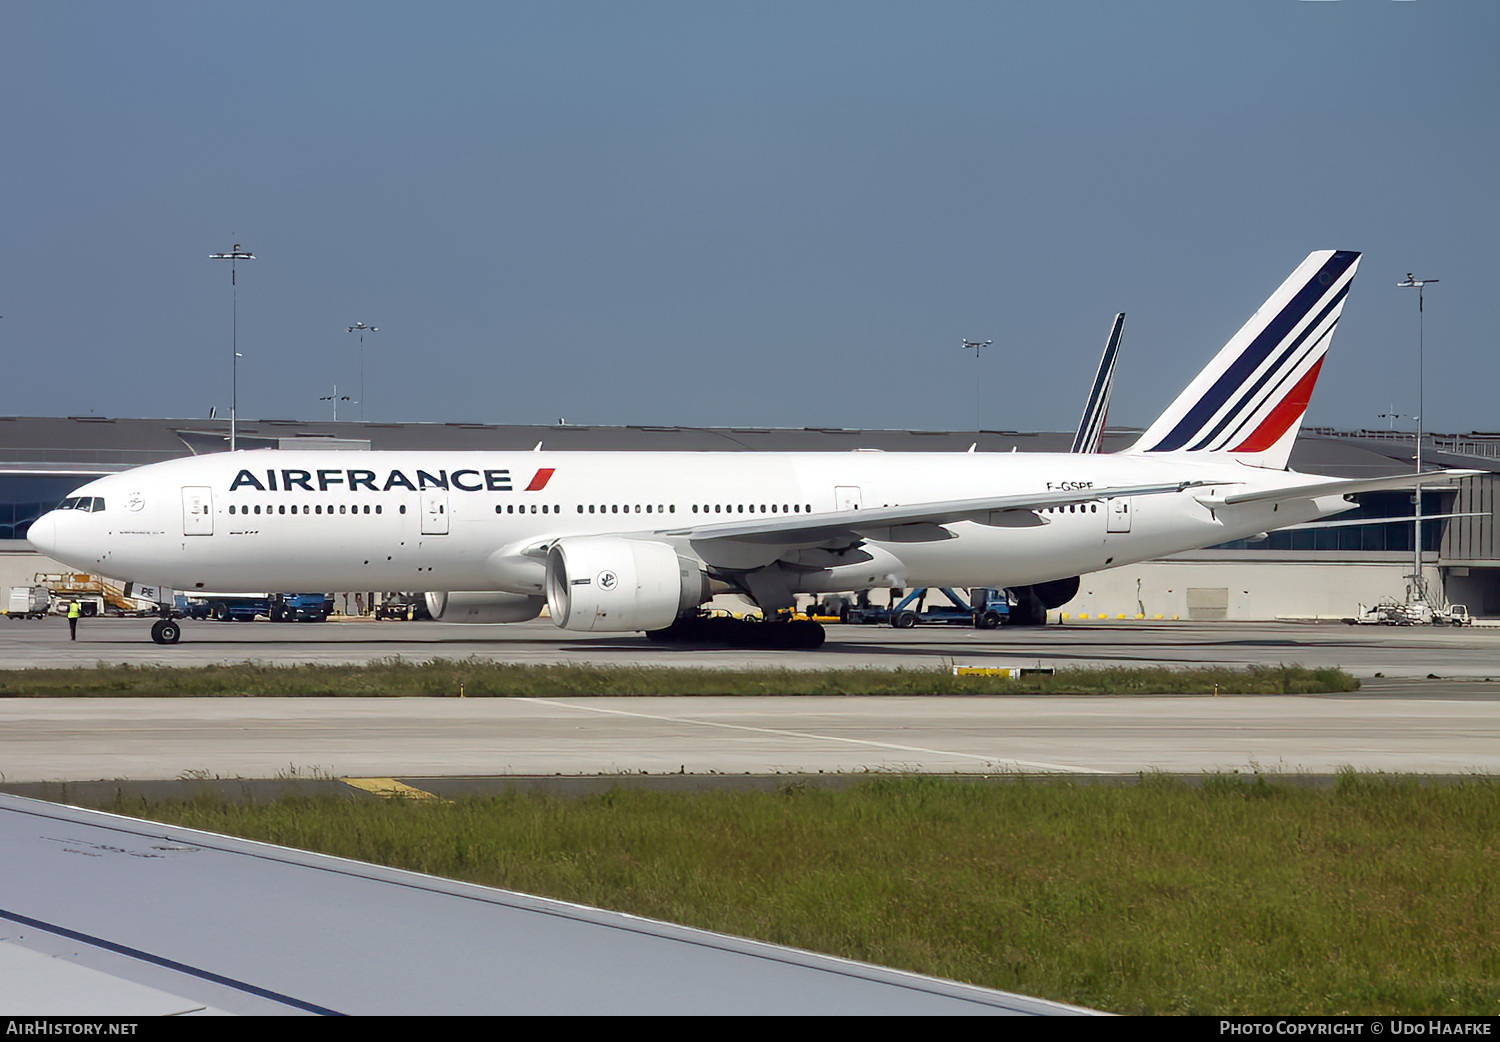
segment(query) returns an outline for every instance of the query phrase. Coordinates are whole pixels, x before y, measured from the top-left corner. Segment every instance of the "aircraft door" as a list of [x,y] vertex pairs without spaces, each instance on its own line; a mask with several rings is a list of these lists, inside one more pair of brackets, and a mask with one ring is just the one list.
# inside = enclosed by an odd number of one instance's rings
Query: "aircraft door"
[[446,489],[426,489],[421,492],[422,530],[423,535],[449,534],[448,494]]
[[1130,497],[1117,497],[1107,501],[1107,533],[1129,533],[1131,529],[1132,501]]
[[860,509],[862,503],[862,489],[858,486],[835,486],[835,509],[840,511]]
[[184,536],[213,534],[212,492],[210,487],[182,487],[183,531]]

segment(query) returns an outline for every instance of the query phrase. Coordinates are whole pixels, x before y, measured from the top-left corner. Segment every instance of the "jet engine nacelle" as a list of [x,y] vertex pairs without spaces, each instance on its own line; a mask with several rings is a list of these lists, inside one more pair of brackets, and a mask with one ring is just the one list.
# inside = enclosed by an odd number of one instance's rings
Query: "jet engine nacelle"
[[536,618],[546,602],[542,596],[530,596],[491,591],[458,591],[454,592],[429,592],[425,594],[426,606],[433,619],[445,622],[482,624],[523,622]]
[[673,547],[665,543],[606,536],[562,539],[552,546],[547,559],[546,598],[553,623],[565,629],[591,631],[635,631],[663,629],[672,624],[678,615],[710,599],[708,578],[698,563],[680,557]]
[[1043,583],[1009,588],[1014,604],[1007,619],[1008,625],[1037,626],[1045,625],[1047,611],[1068,603],[1077,593],[1080,586],[1080,577],[1075,576]]
[[1080,587],[1080,576],[1074,576],[1043,583],[1034,584],[1030,588],[1036,595],[1041,604],[1047,609],[1056,609],[1066,604],[1076,596]]

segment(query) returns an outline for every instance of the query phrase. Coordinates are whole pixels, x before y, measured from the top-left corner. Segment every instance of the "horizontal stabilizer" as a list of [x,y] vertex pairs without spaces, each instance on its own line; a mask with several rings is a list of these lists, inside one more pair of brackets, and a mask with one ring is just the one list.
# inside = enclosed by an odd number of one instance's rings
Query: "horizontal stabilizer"
[[1314,498],[1324,496],[1386,490],[1449,485],[1463,478],[1489,472],[1475,470],[1446,470],[1373,479],[1335,479],[1303,485],[1261,490],[1224,496],[1220,502],[1227,505],[1255,502],[1283,501]]
[[[1419,520],[1414,514],[1402,517],[1370,518],[1361,518],[1331,521],[1310,522],[1296,525],[1287,526],[1277,531],[1295,531],[1366,525],[1412,523]],[[1489,516],[1489,511],[1450,513],[1424,515],[1420,520],[1424,521],[1448,519],[1462,517]]]

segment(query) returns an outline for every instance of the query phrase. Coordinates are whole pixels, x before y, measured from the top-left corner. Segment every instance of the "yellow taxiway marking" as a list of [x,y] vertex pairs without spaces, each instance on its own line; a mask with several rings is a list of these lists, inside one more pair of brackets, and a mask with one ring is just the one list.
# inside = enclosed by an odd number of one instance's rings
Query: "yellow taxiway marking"
[[384,798],[401,798],[431,800],[437,800],[441,798],[430,793],[405,784],[394,778],[344,778],[343,781],[351,786]]

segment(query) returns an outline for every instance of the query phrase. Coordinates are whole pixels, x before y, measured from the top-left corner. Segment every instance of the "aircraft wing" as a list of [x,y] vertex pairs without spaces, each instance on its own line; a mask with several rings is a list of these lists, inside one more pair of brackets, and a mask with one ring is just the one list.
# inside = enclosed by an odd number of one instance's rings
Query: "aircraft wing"
[[5,851],[5,897],[0,912],[0,1014],[23,1016],[280,1015],[882,1015],[1082,1015],[1090,1010],[629,915],[206,832],[0,794],[0,850]]
[[1166,484],[1096,487],[1066,491],[1029,493],[798,515],[779,515],[734,521],[710,523],[657,530],[656,535],[687,537],[696,541],[718,539],[789,545],[816,543],[833,538],[863,537],[864,533],[913,525],[942,525],[965,520],[995,526],[1024,526],[1041,522],[1023,515],[1045,508],[1129,496],[1172,494],[1215,482],[1185,481]]

